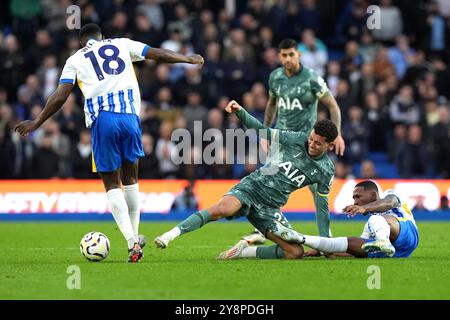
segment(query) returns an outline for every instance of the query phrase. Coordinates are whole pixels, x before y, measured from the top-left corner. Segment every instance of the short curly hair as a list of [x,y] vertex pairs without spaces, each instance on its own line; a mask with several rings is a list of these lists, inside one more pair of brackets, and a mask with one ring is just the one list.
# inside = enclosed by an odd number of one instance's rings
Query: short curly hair
[[93,23],[88,23],[81,28],[79,32],[79,37],[80,39],[85,36],[98,35],[98,36],[102,35],[102,31],[100,27],[97,24]]
[[324,137],[327,142],[330,143],[334,141],[338,135],[338,131],[336,126],[332,121],[328,119],[317,121],[313,128],[316,134],[320,135],[320,136]]

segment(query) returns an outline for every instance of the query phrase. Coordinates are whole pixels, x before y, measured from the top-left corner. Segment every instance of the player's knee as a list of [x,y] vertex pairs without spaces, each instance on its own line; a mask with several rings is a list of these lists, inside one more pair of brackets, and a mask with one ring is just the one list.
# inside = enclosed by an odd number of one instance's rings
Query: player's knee
[[292,245],[287,249],[285,251],[285,258],[288,259],[300,259],[303,257],[304,251],[303,247],[299,245]]
[[212,220],[216,220],[227,217],[229,214],[229,210],[227,205],[223,203],[219,203],[210,209],[208,211],[211,216]]
[[123,177],[122,180],[123,185],[133,185],[138,183],[138,179],[135,177]]

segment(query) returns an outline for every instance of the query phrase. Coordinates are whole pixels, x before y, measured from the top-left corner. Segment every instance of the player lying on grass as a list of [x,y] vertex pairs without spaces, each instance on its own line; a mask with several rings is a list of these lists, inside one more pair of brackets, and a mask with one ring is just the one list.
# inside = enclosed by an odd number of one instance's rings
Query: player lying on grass
[[[359,183],[355,186],[353,194],[354,204],[344,208],[344,212],[351,216],[358,214],[371,215],[368,220],[360,237],[343,237],[331,238],[303,235],[291,230],[284,235],[283,239],[288,242],[303,244],[321,251],[331,253],[346,253],[352,256],[360,258],[391,257],[399,258],[404,257],[409,257],[416,248],[419,240],[418,231],[412,212],[408,208],[393,191],[386,191],[384,198],[380,199],[377,185],[372,181],[367,180]],[[256,247],[250,247],[247,241],[241,240],[235,246],[219,255],[220,259],[231,259],[257,257],[255,253]]]
[[[138,175],[138,159],[144,155],[141,139],[140,108],[140,93],[132,62],[151,59],[161,62],[173,63],[180,62],[203,65],[203,58],[198,55],[185,56],[165,49],[153,48],[143,43],[124,38],[104,39],[100,27],[92,23],[82,27],[79,33],[82,48],[66,60],[57,90],[49,97],[44,109],[34,121],[23,121],[14,128],[23,136],[27,136],[37,129],[63,106],[73,88],[76,80],[85,100],[84,109],[87,127],[91,128],[94,166],[102,179],[113,216],[128,245],[128,262],[138,262],[143,256],[142,248],[145,244],[145,238],[137,235],[140,217]],[[124,191],[120,188],[123,183]]]
[[283,234],[291,230],[291,226],[279,209],[286,203],[290,194],[300,188],[317,183],[320,197],[320,210],[328,211],[328,195],[334,172],[334,166],[327,154],[338,134],[335,124],[329,120],[323,120],[316,123],[308,137],[305,133],[272,129],[264,126],[247,112],[235,101],[230,101],[226,107],[228,113],[236,113],[237,117],[249,128],[256,129],[257,134],[266,138],[279,145],[277,153],[260,169],[253,172],[242,180],[225,195],[211,208],[194,213],[177,226],[155,239],[156,247],[166,248],[174,239],[183,234],[199,229],[207,223],[224,218],[231,219],[245,216],[261,232],[269,239],[277,244],[272,246],[260,247],[256,250],[256,255],[261,258],[285,258],[290,259],[301,258],[304,252],[301,245],[283,240]]

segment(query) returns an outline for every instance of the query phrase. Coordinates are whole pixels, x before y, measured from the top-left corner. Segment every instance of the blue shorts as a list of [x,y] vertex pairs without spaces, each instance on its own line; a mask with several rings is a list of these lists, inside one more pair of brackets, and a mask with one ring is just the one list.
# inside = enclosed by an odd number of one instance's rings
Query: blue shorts
[[[417,228],[411,221],[408,220],[404,221],[399,221],[400,232],[396,240],[392,244],[396,251],[392,258],[404,258],[409,257],[412,253],[418,246],[419,237]],[[387,255],[384,253],[378,252],[376,253],[369,253],[368,256],[370,258],[387,258]],[[366,239],[366,241],[373,241],[370,239]]]
[[144,156],[143,147],[141,137],[142,131],[139,117],[134,114],[117,113],[101,111],[98,117],[94,122],[91,130],[94,162],[97,172],[110,172],[115,171],[120,168],[125,161],[135,163],[137,159]]
[[393,257],[398,258],[409,257],[416,248],[417,248],[419,240],[419,236],[417,228],[411,221],[408,220],[404,221],[399,221],[400,232],[398,238],[391,244],[395,247],[396,251]]

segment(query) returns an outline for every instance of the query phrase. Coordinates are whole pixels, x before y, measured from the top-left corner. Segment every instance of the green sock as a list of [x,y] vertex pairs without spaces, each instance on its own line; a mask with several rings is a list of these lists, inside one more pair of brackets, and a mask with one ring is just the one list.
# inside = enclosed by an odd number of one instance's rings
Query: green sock
[[263,246],[257,247],[256,253],[256,257],[262,259],[283,259],[285,256],[285,254],[281,247],[278,246],[280,245],[273,245],[269,246]]
[[316,211],[316,220],[319,232],[320,237],[331,237],[330,224],[330,220],[329,213],[325,213],[321,211]]
[[318,188],[317,183],[309,186],[313,196],[316,210],[315,215],[319,233],[320,237],[332,237],[330,227],[330,217],[328,209],[328,201],[318,195]]
[[181,235],[182,234],[196,230],[200,228],[207,223],[211,221],[211,218],[207,210],[201,210],[191,215],[183,221],[177,226],[180,230]]

